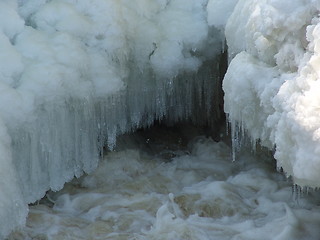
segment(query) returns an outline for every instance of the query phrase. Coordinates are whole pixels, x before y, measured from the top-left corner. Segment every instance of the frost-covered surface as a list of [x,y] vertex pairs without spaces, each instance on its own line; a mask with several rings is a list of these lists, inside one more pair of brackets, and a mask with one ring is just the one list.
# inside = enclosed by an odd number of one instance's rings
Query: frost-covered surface
[[[27,204],[41,198],[48,189],[58,190],[74,176],[79,176],[84,172],[91,172],[97,165],[100,151],[103,145],[114,146],[116,135],[143,126],[149,126],[156,119],[162,119],[165,115],[171,122],[191,117],[195,121],[206,121],[212,114],[216,66],[214,58],[221,52],[222,40],[219,28],[207,23],[207,0],[93,0],[89,1],[67,0],[0,0],[0,120],[1,124],[0,145],[1,165],[0,184],[0,238],[6,235],[13,227],[23,224],[27,211]],[[199,104],[204,107],[204,115],[200,117]]]
[[320,187],[320,96],[319,92],[320,76],[320,44],[320,23],[318,14],[320,9],[319,1],[295,0],[291,1],[265,0],[240,0],[227,22],[225,30],[230,58],[231,62],[224,80],[225,102],[225,110],[228,114],[233,127],[245,132],[255,141],[260,139],[262,144],[272,149],[275,145],[275,156],[279,168],[282,167],[288,176],[292,176],[295,183],[303,186]]

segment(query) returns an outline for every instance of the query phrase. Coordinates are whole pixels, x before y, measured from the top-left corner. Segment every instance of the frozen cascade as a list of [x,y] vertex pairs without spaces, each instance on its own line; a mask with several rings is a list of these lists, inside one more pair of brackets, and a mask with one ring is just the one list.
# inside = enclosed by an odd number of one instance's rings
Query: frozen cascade
[[[208,64],[200,69],[198,73],[193,75],[190,74],[175,78],[170,85],[154,86],[145,87],[142,91],[134,87],[105,98],[72,99],[43,104],[36,109],[35,120],[26,126],[24,125],[19,128],[9,129],[13,144],[13,158],[22,185],[23,194],[27,202],[33,202],[41,198],[47,189],[59,190],[65,182],[70,180],[75,176],[79,177],[85,172],[90,172],[96,168],[99,157],[105,145],[112,149],[116,143],[116,136],[128,132],[133,131],[138,128],[151,126],[155,120],[162,120],[166,115],[168,123],[173,123],[177,121],[190,119],[198,124],[209,124],[208,120],[215,121],[215,111],[208,111],[213,108],[216,82],[212,80],[217,77],[212,64]],[[142,79],[149,80],[141,77],[137,86],[145,86]]]
[[[35,111],[34,120],[24,125],[8,129],[12,139],[12,147],[13,163],[17,172],[18,181],[25,203],[30,203],[42,198],[48,189],[57,190],[61,189],[65,182],[69,181],[75,176],[80,177],[84,172],[88,173],[95,169],[101,154],[105,145],[112,149],[116,143],[116,136],[123,133],[133,131],[138,128],[151,126],[155,120],[161,120],[166,118],[167,123],[189,119],[197,123],[212,124],[207,120],[215,121],[216,113],[210,110],[213,106],[216,95],[213,89],[217,89],[215,85],[216,70],[210,62],[199,69],[199,73],[182,75],[174,79],[169,86],[166,82],[161,86],[153,86],[145,87],[142,92],[139,88],[128,88],[106,98],[98,98],[76,99],[72,98],[64,100],[40,104]],[[150,79],[139,78],[140,84],[134,86],[146,85],[140,81]]]
[[299,186],[320,187],[320,170],[319,71],[320,37],[319,2],[315,0],[228,0],[153,0],[93,0],[89,1],[67,0],[0,0],[0,148],[1,154],[0,195],[0,238],[7,235],[13,228],[23,225],[28,211],[27,204],[41,198],[48,189],[57,190],[72,178],[95,169],[104,146],[114,148],[117,135],[152,125],[155,120],[171,123],[187,119],[199,124],[214,125],[222,107],[221,98],[221,54],[225,49],[224,41],[226,37],[229,58],[228,72],[223,80],[224,100],[223,106],[231,125],[235,152],[240,145],[249,138],[253,146],[257,143],[274,150],[278,168],[282,168]]
[[188,119],[199,124],[205,123],[212,125],[221,110],[220,100],[222,96],[219,72],[219,56],[222,51],[224,35],[221,26],[215,25],[212,19],[208,21],[207,0],[191,0],[186,2],[181,0],[159,0],[155,1],[141,0],[99,0],[85,1],[69,0],[65,1],[57,0],[0,0],[0,7],[0,113],[1,129],[0,147],[3,160],[1,177],[0,216],[0,238],[7,235],[12,229],[23,224],[27,214],[27,204],[40,199],[48,189],[57,190],[63,187],[64,183],[96,168],[102,149],[106,145],[110,148],[114,148],[117,135],[143,127],[148,127],[156,120],[164,120],[170,123]]

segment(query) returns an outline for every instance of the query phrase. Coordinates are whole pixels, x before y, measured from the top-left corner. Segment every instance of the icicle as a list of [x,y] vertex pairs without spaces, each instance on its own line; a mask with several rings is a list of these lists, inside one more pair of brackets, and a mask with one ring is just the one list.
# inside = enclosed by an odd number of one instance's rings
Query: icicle
[[115,126],[113,128],[108,130],[107,145],[110,150],[113,150],[116,144],[117,130]]
[[195,73],[186,73],[173,79],[167,79],[157,78],[150,72],[144,71],[143,75],[138,71],[132,70],[132,79],[128,79],[128,86],[126,90],[121,91],[98,98],[90,95],[83,99],[76,97],[48,102],[39,101],[38,107],[35,113],[35,120],[14,128],[9,129],[13,144],[13,153],[14,163],[19,174],[24,196],[27,202],[33,202],[42,197],[48,189],[58,190],[75,176],[79,177],[85,172],[90,172],[96,168],[99,159],[103,152],[103,148],[106,144],[109,149],[113,149],[116,143],[117,134],[129,132],[141,127],[148,127],[156,120],[161,120],[165,117],[169,124],[182,120],[191,120],[200,125],[205,124],[218,117],[213,108],[218,108],[220,103],[215,101],[214,87],[217,77],[214,60],[205,64]]
[[292,192],[293,200],[298,204],[299,204],[299,200],[303,197],[303,193],[302,189],[299,185],[295,184],[293,184],[292,188]]

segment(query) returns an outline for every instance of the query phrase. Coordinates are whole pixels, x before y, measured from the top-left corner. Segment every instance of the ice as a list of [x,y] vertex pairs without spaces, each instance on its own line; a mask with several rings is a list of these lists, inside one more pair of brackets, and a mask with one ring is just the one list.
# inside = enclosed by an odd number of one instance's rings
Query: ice
[[0,232],[0,238],[2,238],[8,234],[9,234],[12,229],[12,226],[15,226],[24,224],[27,214],[27,209],[23,200],[21,190],[19,187],[19,182],[17,177],[17,173],[13,165],[11,153],[10,149],[11,139],[3,122],[1,120],[0,125],[0,146],[1,156],[0,161],[1,165],[0,172],[1,176],[0,181],[1,198],[0,203],[0,217],[1,221]]
[[[117,135],[152,125],[155,120],[173,123],[182,120],[189,120],[197,124],[218,125],[216,118],[221,114],[222,102],[221,81],[223,77],[224,59],[222,52],[228,51],[229,68],[223,82],[225,98],[224,108],[230,121],[235,160],[237,150],[248,137],[254,147],[257,142],[275,151],[278,168],[282,168],[300,186],[319,187],[320,179],[319,143],[320,135],[319,107],[320,99],[318,92],[319,85],[320,49],[319,44],[320,26],[318,13],[320,5],[317,1],[297,0],[288,1],[264,0],[170,0],[93,0],[89,1],[67,0],[0,0],[0,119],[2,132],[0,146],[5,174],[1,175],[0,180],[10,183],[0,198],[1,209],[0,230],[3,235],[24,222],[28,204],[41,198],[48,189],[59,190],[67,181],[93,171],[96,167],[105,146],[111,149],[115,147]],[[10,215],[11,222],[9,227],[6,220]],[[12,208],[15,201],[20,207]]]
[[219,29],[224,30],[226,24],[228,19],[232,13],[236,4],[237,4],[238,0],[231,0],[227,1],[219,0],[209,0],[207,5],[208,17],[208,24],[216,26]]
[[278,168],[282,168],[288,176],[292,176],[295,183],[301,186],[317,187],[319,183],[319,173],[320,169],[319,152],[319,94],[316,93],[319,85],[318,42],[319,27],[318,12],[320,6],[317,1],[307,1],[299,0],[287,2],[283,1],[244,1],[240,0],[227,22],[225,31],[228,46],[230,66],[224,79],[223,87],[225,92],[225,110],[233,126],[239,125],[243,126],[250,137],[260,142],[271,149],[275,148],[275,157],[277,161]]
[[0,112],[1,132],[0,141],[1,169],[2,173],[0,178],[2,193],[0,197],[0,238],[6,235],[14,228],[24,223],[29,204],[41,199],[47,190],[58,190],[75,176],[79,177],[84,173],[92,172],[96,168],[104,147],[114,148],[116,144],[116,137],[120,134],[152,125],[156,120],[173,123],[179,120],[190,120],[199,124],[212,124],[220,112],[217,97],[220,91],[218,81],[220,77],[218,62],[223,40],[221,32],[214,24],[209,26],[207,22],[207,1],[159,0],[154,1],[144,0],[96,0],[88,1],[66,0],[20,0],[14,1],[0,0]]

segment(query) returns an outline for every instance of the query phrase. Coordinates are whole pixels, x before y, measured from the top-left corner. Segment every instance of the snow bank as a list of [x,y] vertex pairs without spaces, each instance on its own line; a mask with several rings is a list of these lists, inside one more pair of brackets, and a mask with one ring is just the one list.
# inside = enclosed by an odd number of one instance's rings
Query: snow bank
[[[171,121],[190,118],[196,121],[205,121],[212,116],[213,101],[216,73],[215,57],[221,52],[222,40],[218,28],[207,24],[207,0],[93,0],[89,1],[67,0],[0,0],[0,151],[1,158],[0,191],[0,238],[4,236],[13,228],[23,223],[27,213],[27,203],[33,202],[42,197],[48,189],[58,190],[74,176],[79,176],[94,169],[97,165],[100,152],[105,144],[112,148],[117,135],[134,129],[152,124],[155,119],[161,120],[165,117]],[[199,104],[204,108],[204,115],[192,114],[200,109]]]
[[279,168],[283,168],[287,175],[292,177],[294,182],[302,186],[319,187],[320,183],[320,109],[320,95],[318,90],[320,82],[319,61],[320,47],[320,22],[318,16],[320,5],[318,1],[296,0],[292,1],[261,0],[240,0],[227,22],[225,31],[228,45],[229,55],[231,63],[225,77],[223,86],[225,93],[225,108],[234,129],[235,138],[239,131],[245,131],[255,141],[260,140],[263,145],[272,149],[275,145],[275,156]]

